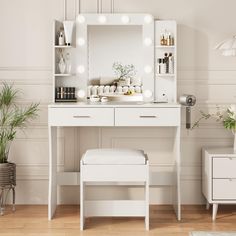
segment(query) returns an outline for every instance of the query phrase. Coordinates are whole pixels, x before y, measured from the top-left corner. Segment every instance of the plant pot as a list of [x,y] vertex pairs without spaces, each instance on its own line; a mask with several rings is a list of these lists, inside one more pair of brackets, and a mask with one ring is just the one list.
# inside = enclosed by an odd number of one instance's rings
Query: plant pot
[[13,205],[12,210],[15,211],[15,195],[16,177],[16,165],[13,163],[9,163],[0,163],[0,215],[3,215],[4,213],[5,206],[9,191],[12,190],[13,198],[12,196]]
[[9,186],[15,186],[16,184],[16,167],[15,163],[11,163],[10,162],[6,163],[0,163],[0,188],[3,188]]

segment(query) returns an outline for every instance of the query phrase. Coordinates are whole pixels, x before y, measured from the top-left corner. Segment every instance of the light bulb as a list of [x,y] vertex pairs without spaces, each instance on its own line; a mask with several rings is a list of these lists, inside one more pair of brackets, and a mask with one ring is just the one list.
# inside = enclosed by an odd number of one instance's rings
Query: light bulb
[[85,96],[85,91],[81,89],[79,91],[78,89],[77,96],[79,98],[84,98]]
[[78,15],[77,19],[80,24],[83,24],[85,21],[85,17],[82,15]]
[[143,92],[143,96],[146,98],[151,98],[152,96],[152,91],[150,90],[146,90]]
[[149,74],[150,73],[152,72],[152,67],[150,65],[146,65],[144,68],[145,73]]
[[106,16],[102,15],[101,14],[98,18],[99,23],[104,24],[107,20]]
[[145,38],[144,41],[144,43],[146,46],[150,46],[152,43],[152,39],[150,38]]
[[121,17],[121,20],[123,24],[126,24],[130,22],[130,18],[127,16],[125,15]]
[[79,74],[83,74],[85,71],[85,67],[83,65],[79,65],[77,69],[77,70]]
[[153,17],[150,15],[146,15],[144,18],[144,22],[148,24],[149,24],[153,21]]
[[85,39],[83,38],[78,38],[77,42],[79,46],[83,46],[85,43]]

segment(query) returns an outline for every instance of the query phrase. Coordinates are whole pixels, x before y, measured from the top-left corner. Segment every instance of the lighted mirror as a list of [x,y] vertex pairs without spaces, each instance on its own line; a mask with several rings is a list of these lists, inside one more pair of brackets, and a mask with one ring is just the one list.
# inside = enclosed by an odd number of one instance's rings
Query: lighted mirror
[[[133,101],[142,101],[144,91],[149,91],[154,95],[154,43],[154,24],[152,15],[142,14],[84,14],[77,17],[76,28],[76,32],[77,42],[76,46],[77,66],[78,64],[77,75],[79,80],[80,88],[87,92],[87,97],[94,95],[110,95],[113,99],[117,95],[133,95],[123,97],[122,100]],[[125,71],[129,72],[128,76],[119,76],[127,74],[120,71]]]

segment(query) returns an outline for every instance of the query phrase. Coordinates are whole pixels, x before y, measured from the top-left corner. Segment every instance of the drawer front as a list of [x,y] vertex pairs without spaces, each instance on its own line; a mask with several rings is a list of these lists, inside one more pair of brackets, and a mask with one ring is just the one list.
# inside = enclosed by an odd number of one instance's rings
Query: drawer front
[[115,125],[118,126],[176,126],[180,125],[180,109],[178,108],[116,108],[115,111]]
[[213,162],[212,166],[213,178],[236,178],[236,158],[220,157],[213,157]]
[[236,200],[236,179],[213,179],[213,200]]
[[48,117],[49,121],[49,125],[54,126],[113,126],[114,124],[114,109],[112,108],[49,108],[49,112]]

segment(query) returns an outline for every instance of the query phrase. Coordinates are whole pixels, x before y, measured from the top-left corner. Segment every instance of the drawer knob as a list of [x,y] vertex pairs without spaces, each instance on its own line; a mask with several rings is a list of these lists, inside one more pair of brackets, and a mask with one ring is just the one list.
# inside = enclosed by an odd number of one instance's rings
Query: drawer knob
[[157,116],[153,115],[147,116],[149,115],[142,115],[138,117],[143,118],[157,118]]
[[75,118],[90,118],[90,116],[86,115],[88,116],[84,115],[84,116],[75,115],[75,116],[72,117]]

